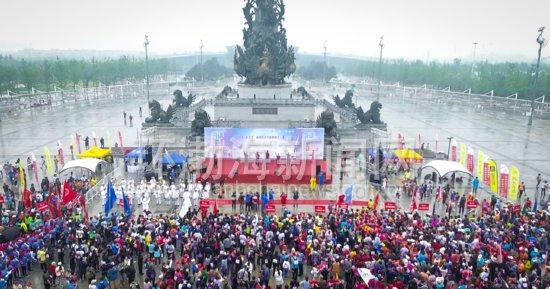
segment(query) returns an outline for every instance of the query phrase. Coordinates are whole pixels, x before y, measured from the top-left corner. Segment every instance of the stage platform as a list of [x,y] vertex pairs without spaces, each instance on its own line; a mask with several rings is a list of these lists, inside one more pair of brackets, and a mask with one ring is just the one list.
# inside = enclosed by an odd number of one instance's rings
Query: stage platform
[[198,181],[211,179],[216,182],[223,180],[225,184],[236,183],[245,183],[256,184],[260,183],[271,184],[302,184],[309,185],[311,177],[317,177],[319,172],[323,172],[325,179],[325,184],[332,184],[332,176],[328,170],[326,161],[322,160],[300,160],[274,159],[267,161],[265,159],[255,160],[226,159],[218,160],[214,166],[214,158],[209,158],[202,161],[203,168],[197,175]]

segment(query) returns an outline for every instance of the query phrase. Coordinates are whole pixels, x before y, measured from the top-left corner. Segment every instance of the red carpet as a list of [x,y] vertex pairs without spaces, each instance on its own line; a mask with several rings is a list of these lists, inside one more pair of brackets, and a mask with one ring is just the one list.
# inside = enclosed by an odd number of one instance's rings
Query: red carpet
[[325,175],[325,184],[330,184],[332,180],[332,175],[328,173],[326,161],[322,160],[294,160],[290,161],[284,160],[272,160],[267,163],[263,160],[258,163],[254,160],[242,161],[244,160],[228,159],[218,160],[216,167],[212,158],[203,160],[203,171],[197,175],[197,180],[211,179],[215,181],[219,181],[223,179],[225,183],[251,183],[255,184],[259,183],[274,184],[305,184],[309,185],[311,177],[316,175],[317,169],[320,169]]
[[[287,207],[295,204],[300,205],[323,205],[327,206],[331,203],[334,205],[338,204],[336,200],[307,199],[299,200],[295,201],[291,199],[287,199]],[[215,202],[218,206],[226,206],[231,205],[231,199],[203,199],[208,201],[211,206],[213,206]],[[356,201],[352,201],[351,206],[367,206],[369,201],[357,200]],[[276,206],[281,205],[280,199],[276,199],[269,203]]]

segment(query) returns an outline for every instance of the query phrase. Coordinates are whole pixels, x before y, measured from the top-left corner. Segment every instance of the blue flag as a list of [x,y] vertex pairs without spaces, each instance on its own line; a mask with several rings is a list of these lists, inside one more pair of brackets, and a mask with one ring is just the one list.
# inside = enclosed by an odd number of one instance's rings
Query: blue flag
[[349,205],[352,203],[353,193],[354,182],[346,189],[345,194],[345,203]]
[[104,212],[106,216],[109,214],[115,204],[117,199],[114,188],[111,182],[112,181],[109,181],[107,186],[106,199],[104,207]]
[[130,216],[132,214],[132,210],[128,199],[124,192],[124,189],[122,189],[123,205],[125,214],[128,216]]

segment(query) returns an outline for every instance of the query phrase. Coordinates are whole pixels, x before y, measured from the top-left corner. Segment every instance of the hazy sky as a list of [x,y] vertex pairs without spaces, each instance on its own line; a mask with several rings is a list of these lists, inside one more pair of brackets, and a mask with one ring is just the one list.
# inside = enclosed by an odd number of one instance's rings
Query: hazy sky
[[[550,0],[298,0],[285,0],[287,10],[285,24],[290,44],[298,46],[301,51],[320,53],[326,39],[329,53],[340,53],[374,57],[378,55],[378,37],[383,34],[386,43],[384,54],[389,57],[422,58],[472,58],[474,40],[479,42],[478,51],[479,58],[490,56],[535,57],[537,48],[535,40],[539,26],[550,26]],[[150,36],[150,50],[157,53],[196,51],[202,38],[206,51],[222,51],[228,45],[242,42],[242,31],[244,20],[242,13],[243,0],[42,0],[0,0],[0,50],[11,50],[24,48],[51,49],[142,50],[144,33]],[[544,52],[545,57],[549,56],[550,46]],[[550,38],[550,27],[547,28],[546,38]]]

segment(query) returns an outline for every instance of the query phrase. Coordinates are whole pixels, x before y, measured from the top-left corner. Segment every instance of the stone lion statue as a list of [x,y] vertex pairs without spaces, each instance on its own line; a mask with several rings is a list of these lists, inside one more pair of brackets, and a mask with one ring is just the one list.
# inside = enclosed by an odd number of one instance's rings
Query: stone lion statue
[[166,111],[163,110],[160,103],[156,100],[151,100],[148,105],[150,112],[150,117],[145,118],[145,123],[168,123],[171,119],[172,118],[174,113],[173,109],[171,105],[169,105]]
[[178,89],[173,92],[174,100],[173,98],[173,102],[174,106],[179,107],[189,107],[194,101],[196,97],[196,96],[190,93],[189,94],[187,98],[183,96],[183,94],[181,90]]
[[370,109],[365,112],[363,111],[362,107],[359,107],[356,111],[357,117],[362,124],[382,124],[380,110],[382,109],[382,105],[381,103],[377,101],[373,101],[370,106]]
[[195,111],[195,118],[192,122],[191,125],[191,129],[193,133],[194,136],[203,136],[204,134],[204,128],[206,127],[210,127],[212,126],[210,118],[208,114],[205,110],[199,109]]

